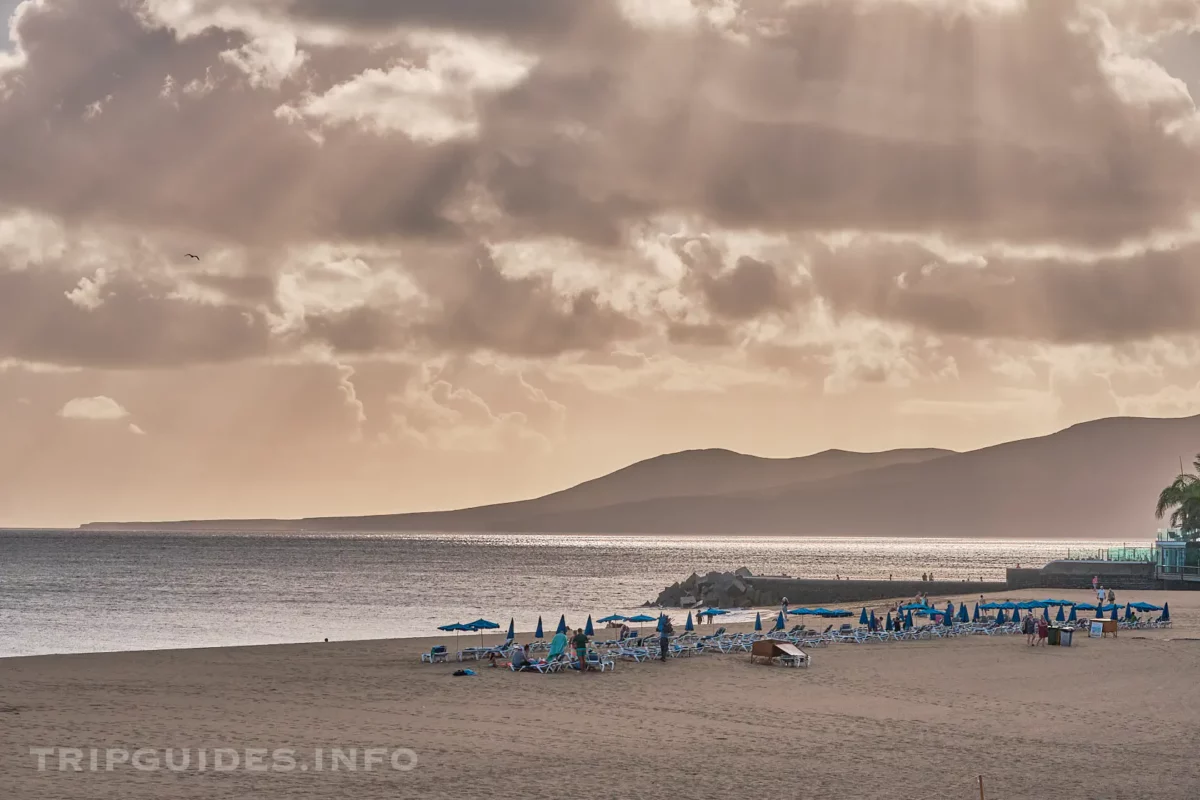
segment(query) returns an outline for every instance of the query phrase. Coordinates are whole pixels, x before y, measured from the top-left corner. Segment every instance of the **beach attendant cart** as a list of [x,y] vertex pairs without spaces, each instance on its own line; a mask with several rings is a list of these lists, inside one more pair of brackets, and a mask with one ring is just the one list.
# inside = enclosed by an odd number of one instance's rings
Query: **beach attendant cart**
[[776,659],[784,666],[807,668],[810,664],[810,657],[796,646],[788,642],[780,642],[769,638],[753,642],[750,656],[752,664],[759,658],[765,659],[765,663],[773,663]]

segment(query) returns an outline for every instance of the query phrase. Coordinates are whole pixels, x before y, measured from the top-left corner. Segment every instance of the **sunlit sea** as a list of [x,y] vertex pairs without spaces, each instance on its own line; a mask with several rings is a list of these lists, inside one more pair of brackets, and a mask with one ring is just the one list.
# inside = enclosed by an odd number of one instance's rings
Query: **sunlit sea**
[[702,537],[470,534],[271,534],[99,533],[71,531],[0,532],[0,656],[235,645],[438,635],[436,626],[483,617],[505,625],[514,617],[518,631],[532,631],[540,615],[550,628],[564,612],[571,624],[582,624],[588,614],[630,613],[671,583],[696,572],[747,567],[757,574],[834,577],[913,579],[930,570],[937,579],[1003,580],[1005,567],[1035,564],[1121,543],[931,539]]

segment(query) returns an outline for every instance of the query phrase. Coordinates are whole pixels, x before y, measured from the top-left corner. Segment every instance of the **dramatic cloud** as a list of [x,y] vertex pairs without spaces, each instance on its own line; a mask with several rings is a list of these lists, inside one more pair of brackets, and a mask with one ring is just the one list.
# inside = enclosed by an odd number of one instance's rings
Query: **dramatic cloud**
[[[1110,412],[1200,412],[1200,283],[1191,264],[1200,256],[1200,0],[0,0],[8,37],[0,36],[0,442],[48,466],[0,473],[0,515],[39,522],[64,481],[107,475],[64,513],[72,519],[130,508],[119,491],[155,481],[151,513],[337,513],[490,500],[537,493],[662,450],[711,444],[786,456],[822,447],[974,446]],[[117,397],[138,413],[113,425],[72,424],[54,409]],[[181,485],[207,486],[224,507],[204,511]],[[49,464],[78,464],[66,478]]]

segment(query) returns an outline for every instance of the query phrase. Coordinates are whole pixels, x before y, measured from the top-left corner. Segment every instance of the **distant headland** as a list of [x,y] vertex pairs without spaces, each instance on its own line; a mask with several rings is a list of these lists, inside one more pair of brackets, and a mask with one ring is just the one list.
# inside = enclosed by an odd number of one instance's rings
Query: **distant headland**
[[1179,460],[1200,450],[1200,416],[1168,419],[1118,417],[1082,423],[1047,436],[1015,441],[963,453],[936,449],[905,449],[865,453],[830,450],[803,457],[774,459],[715,449],[686,451],[658,456],[558,492],[528,500],[456,510],[380,515],[297,519],[207,520],[164,522],[95,522],[80,527],[86,530],[172,530],[514,532],[768,535],[1140,540],[1155,530],[1154,502],[1160,490],[1178,474]]

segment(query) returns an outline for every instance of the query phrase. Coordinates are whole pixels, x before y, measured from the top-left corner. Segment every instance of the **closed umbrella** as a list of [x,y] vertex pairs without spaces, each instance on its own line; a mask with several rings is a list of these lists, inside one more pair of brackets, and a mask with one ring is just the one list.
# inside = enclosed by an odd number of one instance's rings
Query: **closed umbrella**
[[958,621],[964,623],[970,623],[971,619],[965,602],[960,604],[958,612]]
[[685,623],[685,632],[691,632],[694,630],[692,613],[689,610]]
[[869,628],[874,631],[878,629],[878,625],[876,616],[873,608],[870,613],[869,620]]
[[912,611],[910,610],[905,614],[905,619],[904,626],[906,630],[912,629],[913,627]]
[[1020,609],[1013,609],[1012,620],[1014,624],[1021,621],[1020,613]]
[[754,630],[761,632],[763,628],[762,627],[761,612],[757,612],[756,615],[754,627]]
[[953,625],[954,615],[951,610],[951,606],[948,606],[946,613],[943,614],[942,620],[942,624],[946,627],[950,627]]
[[885,626],[885,631],[890,632],[894,629],[892,617],[889,610],[886,615]]
[[506,638],[510,641],[515,640],[515,620],[512,618],[510,618],[510,624],[508,627]]
[[868,618],[867,611],[865,607],[863,607],[859,619],[859,624],[863,626],[868,625]]
[[1112,607],[1110,619],[1113,620],[1117,620],[1118,618],[1117,606],[1114,604]]
[[565,633],[569,630],[565,619],[565,614],[560,616],[560,620],[556,629],[556,633]]
[[1066,615],[1064,609],[1061,604],[1058,608],[1055,618],[1056,621],[1061,623],[1066,621]]
[[997,613],[996,622],[997,625],[1001,625],[1006,624],[1006,618],[1004,608],[1000,608]]
[[1073,622],[1077,621],[1077,614],[1075,606],[1071,606],[1071,609],[1066,621]]
[[978,603],[976,603],[974,609],[972,617],[972,621],[976,623],[980,622],[980,608]]
[[1160,620],[1164,622],[1170,622],[1169,602],[1164,602],[1161,615]]
[[535,638],[539,640],[544,639],[544,633],[542,617],[539,614],[539,616],[535,632]]
[[1124,617],[1127,621],[1131,618],[1132,614],[1132,610],[1129,603],[1127,603],[1125,609]]
[[592,619],[589,613],[586,623],[584,631],[585,634],[590,637],[595,635],[594,630]]
[[785,629],[785,620],[784,615],[782,611],[780,611],[777,618],[775,626],[773,630],[777,631]]
[[1048,606],[1042,606],[1043,613],[1043,617],[1045,621],[1049,622],[1050,618],[1048,610]]

